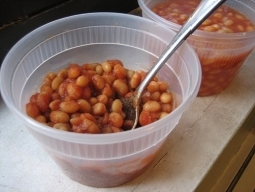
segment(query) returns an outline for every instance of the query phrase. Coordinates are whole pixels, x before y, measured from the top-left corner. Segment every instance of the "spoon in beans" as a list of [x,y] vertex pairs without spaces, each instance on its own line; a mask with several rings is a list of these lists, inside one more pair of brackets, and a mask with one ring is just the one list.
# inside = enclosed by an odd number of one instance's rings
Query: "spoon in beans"
[[142,95],[150,81],[152,80],[157,73],[166,62],[186,39],[199,27],[206,18],[222,4],[227,0],[202,0],[198,6],[193,13],[182,27],[175,36],[165,50],[161,55],[153,66],[148,72],[143,80],[132,96],[128,98],[120,98],[123,105],[123,109],[128,112],[126,119],[132,121],[133,125],[131,129],[135,129],[137,125],[139,117],[140,110],[140,106]]

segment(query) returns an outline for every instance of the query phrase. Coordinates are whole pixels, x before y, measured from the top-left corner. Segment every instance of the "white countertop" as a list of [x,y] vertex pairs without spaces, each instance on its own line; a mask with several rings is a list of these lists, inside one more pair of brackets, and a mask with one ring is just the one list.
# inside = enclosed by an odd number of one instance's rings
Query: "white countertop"
[[28,132],[19,119],[10,112],[0,96],[0,191],[3,192],[63,192],[67,191],[86,192],[118,191],[136,192],[165,191],[184,192],[193,191],[204,177],[230,140],[237,131],[255,104],[255,52],[254,50],[230,86],[220,94],[212,96],[196,98],[195,102],[191,105],[181,118],[180,122],[168,138],[164,146],[152,164],[146,172],[136,179],[124,185],[113,188],[93,188],[82,185],[73,181],[66,177],[33,137]]

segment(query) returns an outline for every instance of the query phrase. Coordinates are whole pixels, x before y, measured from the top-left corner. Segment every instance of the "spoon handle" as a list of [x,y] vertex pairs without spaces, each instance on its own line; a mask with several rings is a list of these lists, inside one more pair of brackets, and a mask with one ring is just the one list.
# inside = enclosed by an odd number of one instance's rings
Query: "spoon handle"
[[148,72],[144,79],[141,83],[139,87],[137,89],[137,96],[138,100],[140,99],[143,92],[146,88],[151,79],[153,78],[160,69],[172,55],[184,41],[185,40],[199,27],[206,18],[222,4],[227,0],[202,0],[198,6],[193,13],[186,22],[181,28],[164,51],[153,66]]

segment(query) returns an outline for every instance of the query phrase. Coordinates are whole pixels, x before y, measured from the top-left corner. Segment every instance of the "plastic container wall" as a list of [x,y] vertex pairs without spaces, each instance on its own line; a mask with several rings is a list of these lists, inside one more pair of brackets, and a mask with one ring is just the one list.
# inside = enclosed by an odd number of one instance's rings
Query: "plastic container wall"
[[[111,187],[125,183],[137,177],[148,167],[169,134],[177,124],[182,114],[196,97],[201,79],[200,63],[194,50],[185,42],[180,48],[160,71],[157,76],[163,80],[169,82],[171,91],[175,93],[176,109],[165,118],[140,129],[118,133],[95,135],[66,132],[50,128],[28,117],[25,112],[25,106],[30,96],[40,85],[44,75],[50,71],[56,71],[68,65],[69,62],[81,63],[100,62],[110,59],[118,59],[122,61],[126,68],[148,70],[163,51],[168,43],[176,33],[156,23],[143,18],[129,15],[113,13],[92,13],[88,14],[78,15],[58,20],[43,26],[30,33],[18,42],[7,55],[2,65],[1,74],[1,91],[4,100],[13,113],[23,120],[30,133],[37,139],[61,168],[65,174],[76,181],[93,187]],[[112,177],[118,178],[117,182],[112,182]]]

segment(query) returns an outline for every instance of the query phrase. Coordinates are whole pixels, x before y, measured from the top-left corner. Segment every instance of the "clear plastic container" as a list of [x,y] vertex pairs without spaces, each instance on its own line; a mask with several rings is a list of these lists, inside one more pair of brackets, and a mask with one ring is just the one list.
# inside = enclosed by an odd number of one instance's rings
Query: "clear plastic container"
[[142,174],[150,164],[163,144],[167,137],[177,124],[182,114],[189,106],[196,97],[201,80],[201,70],[199,60],[194,50],[188,45],[184,43],[159,72],[157,77],[170,83],[170,90],[175,93],[176,109],[166,117],[147,126],[130,131],[108,134],[81,134],[70,132],[66,132],[51,128],[37,122],[26,115],[25,106],[30,96],[39,86],[44,75],[50,71],[56,71],[66,66],[70,62],[82,63],[102,62],[108,59],[118,59],[122,61],[126,68],[148,70],[165,48],[175,34],[173,31],[144,18],[130,15],[114,13],[90,13],[64,18],[45,25],[33,31],[20,40],[9,52],[3,62],[1,70],[1,90],[3,99],[12,112],[22,119],[29,131],[41,144],[68,177],[76,181],[89,186],[98,187],[112,187],[128,182]]
[[[223,33],[207,32],[199,30],[196,30],[187,40],[189,44],[193,46],[199,57],[202,69],[202,79],[201,86],[199,91],[198,96],[206,96],[215,94],[219,93],[229,86],[233,79],[236,75],[247,57],[255,46],[255,31],[242,33]],[[137,0],[142,10],[143,17],[150,19],[162,24],[175,31],[179,30],[181,26],[175,23],[169,21],[151,11],[152,8],[159,3],[166,2],[166,0]],[[226,0],[225,4],[243,14],[255,24],[255,1]]]

